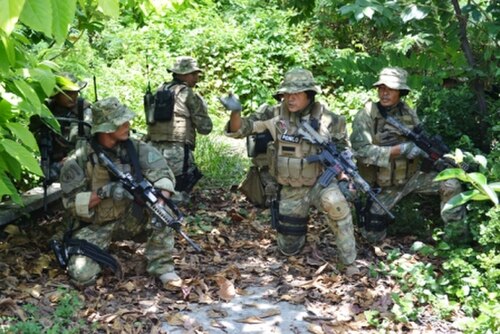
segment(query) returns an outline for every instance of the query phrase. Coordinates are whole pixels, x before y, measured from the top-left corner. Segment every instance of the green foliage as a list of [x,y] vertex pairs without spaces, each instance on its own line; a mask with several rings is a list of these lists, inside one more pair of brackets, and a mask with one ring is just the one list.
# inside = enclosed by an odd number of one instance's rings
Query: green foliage
[[[23,321],[13,318],[1,318],[3,325],[0,329],[0,333],[9,333],[38,334],[42,333],[51,334],[62,333],[66,334],[79,333],[88,327],[79,320],[78,312],[83,305],[78,295],[75,291],[70,291],[60,290],[61,298],[56,304],[52,319],[40,319],[40,313],[37,307],[32,304],[27,304],[22,307],[26,315],[27,319]],[[41,324],[41,320],[43,320],[44,327]],[[50,323],[50,327],[46,325]]]

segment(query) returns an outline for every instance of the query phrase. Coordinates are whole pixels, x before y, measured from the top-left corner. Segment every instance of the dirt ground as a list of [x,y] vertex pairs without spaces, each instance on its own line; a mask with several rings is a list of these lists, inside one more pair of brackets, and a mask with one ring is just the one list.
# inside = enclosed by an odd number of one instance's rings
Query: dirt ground
[[180,284],[164,286],[145,272],[144,243],[137,241],[123,241],[114,243],[110,250],[123,266],[124,277],[118,278],[106,270],[95,286],[78,290],[69,283],[67,275],[57,264],[48,246],[48,239],[62,227],[63,211],[55,207],[50,217],[37,216],[4,227],[0,237],[0,314],[20,319],[27,318],[23,308],[27,304],[36,305],[46,328],[52,326],[52,315],[58,302],[67,291],[76,291],[83,305],[74,321],[83,321],[87,333],[352,333],[377,333],[383,328],[370,325],[365,311],[376,311],[387,321],[382,330],[386,332],[437,333],[458,333],[451,321],[438,320],[429,308],[418,320],[405,323],[394,322],[392,293],[400,293],[399,284],[387,276],[377,275],[371,268],[386,259],[388,252],[394,249],[407,253],[415,237],[388,238],[385,243],[377,247],[370,246],[357,238],[358,258],[354,266],[346,267],[339,264],[333,235],[317,213],[313,213],[309,223],[307,244],[299,255],[291,257],[282,256],[277,249],[273,231],[269,224],[269,210],[252,207],[236,190],[213,189],[195,192],[190,205],[182,208],[186,216],[185,230],[205,251],[201,254],[197,253],[182,238],[177,238],[175,258],[177,271],[183,280]]

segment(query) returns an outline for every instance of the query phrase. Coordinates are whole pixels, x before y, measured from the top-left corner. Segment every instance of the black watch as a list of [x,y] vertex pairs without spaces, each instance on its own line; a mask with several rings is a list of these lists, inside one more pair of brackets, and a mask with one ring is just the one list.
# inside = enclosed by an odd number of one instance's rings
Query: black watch
[[104,192],[102,188],[98,188],[100,189],[97,189],[96,193],[98,197],[98,198],[102,200],[106,198]]

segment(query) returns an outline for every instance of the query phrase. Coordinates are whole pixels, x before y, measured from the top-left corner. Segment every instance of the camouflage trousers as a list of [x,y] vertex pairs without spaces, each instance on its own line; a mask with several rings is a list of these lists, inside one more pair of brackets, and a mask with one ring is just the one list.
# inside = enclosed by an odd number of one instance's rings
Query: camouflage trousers
[[[411,193],[415,193],[427,195],[440,195],[441,219],[447,224],[454,222],[459,223],[465,218],[465,207],[461,206],[450,210],[443,211],[444,204],[451,198],[463,191],[459,181],[455,179],[451,179],[440,182],[433,181],[437,174],[436,172],[426,173],[418,172],[411,177],[405,185],[394,187],[389,187],[382,189],[381,193],[376,197],[390,210],[404,197]],[[374,231],[362,228],[361,233],[366,240],[373,243],[378,242],[384,239],[386,235],[386,228]],[[373,204],[370,213],[373,215],[383,216],[385,213],[377,204]]]
[[[147,272],[154,276],[160,276],[165,273],[174,271],[174,265],[172,255],[174,248],[174,239],[173,230],[167,227],[159,229],[153,229],[147,219],[137,219],[131,214],[124,219],[102,224],[93,224],[85,227],[77,231],[72,238],[83,239],[98,246],[103,250],[107,250],[112,241],[128,240],[138,236],[142,233],[147,233],[148,237],[144,254],[147,260]],[[74,282],[79,285],[88,285],[93,283],[102,269],[98,263],[90,258],[82,255],[72,255],[69,260],[67,269],[68,273]]]
[[[326,222],[335,235],[340,260],[345,264],[349,264],[353,263],[356,257],[356,249],[351,211],[348,203],[339,188],[336,182],[332,182],[328,187],[324,188],[318,184],[313,187],[297,187],[283,186],[280,193],[280,201],[279,208],[280,220],[278,229],[277,240],[278,247],[283,254],[288,255],[293,255],[298,253],[305,244],[306,236],[307,220],[311,205],[317,208],[322,212],[326,214]],[[287,228],[298,229],[304,228],[304,235],[290,234],[286,232]],[[304,218],[301,223],[286,221],[288,220],[282,216],[296,218]]]

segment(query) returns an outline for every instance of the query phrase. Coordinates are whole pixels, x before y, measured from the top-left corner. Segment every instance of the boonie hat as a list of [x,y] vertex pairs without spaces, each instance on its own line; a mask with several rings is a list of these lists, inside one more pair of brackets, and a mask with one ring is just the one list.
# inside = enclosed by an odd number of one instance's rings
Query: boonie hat
[[321,88],[317,85],[311,72],[307,70],[298,68],[290,70],[286,73],[283,81],[280,85],[277,91],[273,96],[278,96],[286,93],[290,94],[302,92],[307,91],[313,91],[317,93],[321,93]]
[[100,133],[110,133],[116,131],[121,125],[135,117],[135,113],[119,102],[119,100],[115,97],[110,97],[97,101],[91,105],[92,114],[93,126],[92,124],[91,134]]
[[56,84],[52,93],[51,98],[59,93],[66,91],[69,92],[78,92],[87,86],[87,82],[79,83],[75,76],[69,73],[64,72],[55,76]]
[[372,86],[377,86],[384,85],[392,89],[399,90],[404,90],[409,91],[411,90],[407,84],[407,71],[401,68],[397,67],[387,67],[382,70],[379,75],[379,80]]
[[176,58],[176,61],[173,67],[167,70],[170,72],[182,75],[191,73],[196,72],[202,72],[202,71],[198,66],[197,62],[194,58],[187,56],[181,56]]

